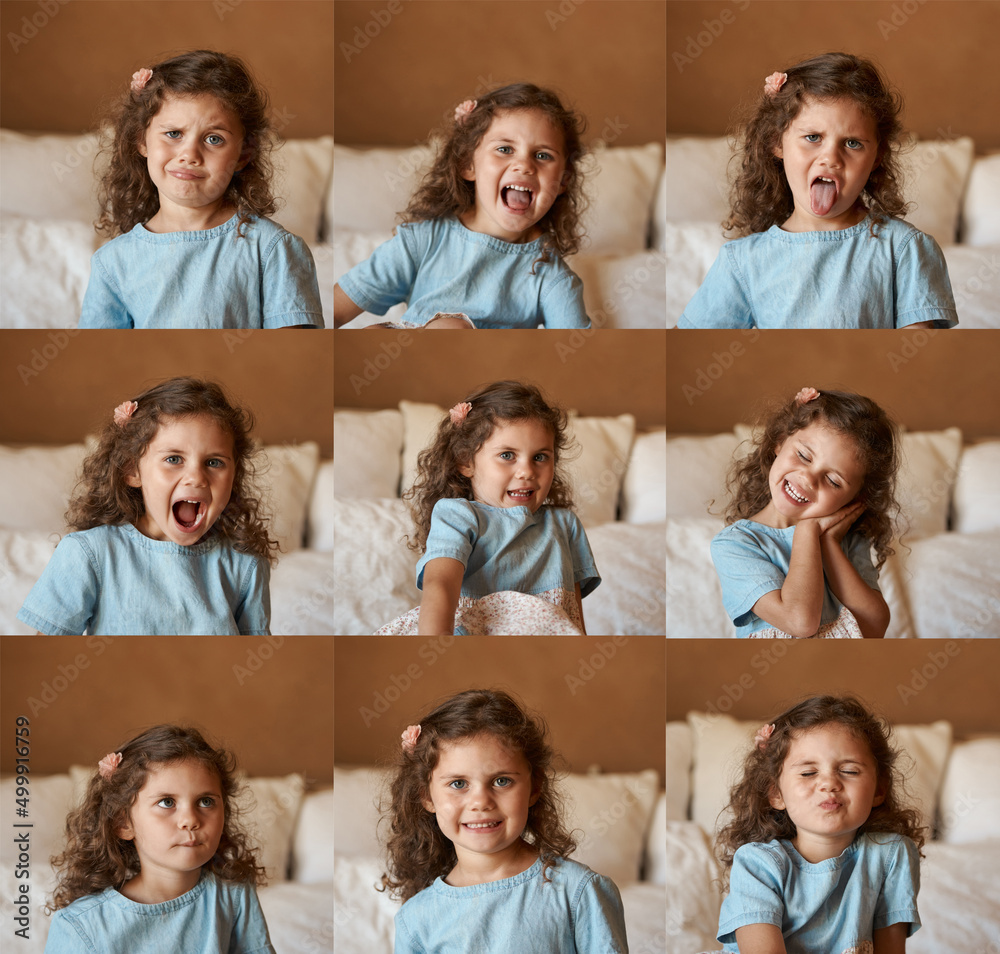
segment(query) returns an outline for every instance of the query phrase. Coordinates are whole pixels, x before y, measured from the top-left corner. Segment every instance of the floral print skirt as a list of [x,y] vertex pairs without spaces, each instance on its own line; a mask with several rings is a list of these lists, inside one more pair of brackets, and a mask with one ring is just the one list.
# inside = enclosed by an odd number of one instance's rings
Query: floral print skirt
[[[838,617],[829,623],[822,625],[818,631],[811,638],[863,638],[855,617],[846,607],[842,607]],[[775,628],[771,627],[749,634],[749,638],[795,638]]]

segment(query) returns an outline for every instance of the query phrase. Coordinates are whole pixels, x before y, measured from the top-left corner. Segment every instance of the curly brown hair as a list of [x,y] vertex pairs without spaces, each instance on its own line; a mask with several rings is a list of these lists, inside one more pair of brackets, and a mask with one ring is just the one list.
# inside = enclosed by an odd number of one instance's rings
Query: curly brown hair
[[896,480],[900,461],[899,428],[878,404],[866,397],[851,392],[820,391],[819,396],[805,403],[794,399],[771,409],[758,422],[750,452],[734,461],[726,478],[730,501],[723,514],[727,525],[741,519],[751,519],[771,502],[769,472],[780,447],[789,436],[815,422],[840,432],[854,441],[859,461],[864,469],[863,499],[866,507],[852,528],[867,538],[875,548],[879,570],[894,550],[890,544],[894,533],[899,507],[896,497]]
[[904,806],[905,780],[897,764],[900,752],[892,746],[890,725],[855,697],[820,696],[805,699],[773,719],[774,730],[765,745],[753,747],[744,760],[741,780],[731,789],[729,807],[735,817],[716,836],[716,849],[724,868],[726,882],[736,849],[745,844],[795,838],[797,829],[785,810],[773,808],[769,800],[774,793],[792,740],[812,728],[834,723],[843,725],[868,746],[876,765],[878,793],[884,796],[859,829],[859,833],[893,833],[909,837],[920,850],[925,841],[917,810]]
[[451,122],[444,128],[431,170],[427,172],[400,218],[403,224],[448,217],[458,217],[475,207],[475,183],[464,178],[463,174],[472,164],[474,152],[499,113],[532,110],[542,111],[563,134],[566,165],[563,177],[564,190],[537,225],[542,231],[542,255],[532,264],[551,261],[550,251],[564,257],[578,251],[583,234],[580,220],[586,205],[582,190],[582,175],[580,164],[585,152],[581,137],[587,123],[581,115],[565,107],[555,92],[527,83],[517,83],[495,89],[481,96],[463,122]]
[[96,224],[98,231],[106,231],[111,237],[129,232],[135,225],[149,221],[160,208],[159,193],[148,173],[146,158],[138,151],[149,124],[169,97],[211,94],[238,116],[243,127],[244,147],[251,155],[245,166],[235,171],[223,198],[226,204],[235,208],[239,217],[237,236],[251,217],[272,215],[278,207],[270,187],[273,175],[271,156],[274,143],[266,92],[254,78],[249,67],[237,57],[204,49],[182,54],[155,64],[145,89],[134,91],[129,86],[112,106],[102,128],[109,128],[111,139],[101,147],[109,156],[109,165],[100,182],[99,194],[102,212]]
[[251,437],[254,420],[251,412],[234,404],[221,386],[213,382],[179,376],[161,383],[132,398],[139,406],[123,427],[108,419],[99,437],[97,448],[84,461],[81,476],[70,502],[66,517],[69,529],[79,531],[99,526],[139,522],[146,512],[141,488],[130,486],[126,478],[137,471],[139,461],[162,424],[173,419],[209,415],[233,438],[234,476],[229,503],[208,533],[217,533],[236,549],[274,563],[278,542],[270,538],[262,505],[253,487],[256,470],[255,459],[259,452]]
[[473,499],[472,480],[461,473],[461,468],[469,465],[497,426],[525,420],[538,420],[552,431],[555,459],[554,475],[548,496],[541,506],[573,508],[572,490],[559,468],[559,463],[574,448],[567,433],[567,414],[561,408],[548,404],[538,387],[515,381],[499,381],[476,389],[463,400],[473,406],[461,425],[454,425],[448,415],[441,420],[433,443],[419,453],[417,461],[418,475],[411,488],[402,497],[410,502],[410,510],[417,532],[408,539],[408,548],[421,552],[425,551],[434,505],[442,498]]
[[234,800],[239,791],[235,756],[224,749],[211,746],[196,729],[162,723],[147,730],[115,750],[122,759],[108,779],[96,771],[90,780],[82,803],[68,815],[66,823],[67,842],[65,851],[51,860],[58,873],[58,881],[48,912],[58,910],[85,896],[97,894],[109,887],[119,887],[140,873],[140,861],[134,841],[120,838],[117,831],[130,820],[130,810],[153,767],[187,761],[198,761],[216,773],[220,783],[225,819],[219,845],[212,859],[203,866],[223,881],[256,885],[264,884],[264,868],[257,863],[256,853],[241,826]]
[[739,171],[731,188],[731,213],[723,225],[738,236],[746,236],[785,222],[794,212],[794,202],[781,159],[774,155],[785,132],[807,101],[851,99],[875,123],[878,143],[877,161],[860,196],[872,219],[871,232],[889,217],[903,217],[909,208],[903,197],[898,157],[900,148],[902,97],[874,63],[851,54],[827,53],[787,68],[787,80],[775,95],[761,92],[754,102],[752,116],[735,131],[740,148],[732,161],[739,161]]
[[453,843],[443,834],[434,815],[423,807],[422,800],[428,796],[431,775],[438,762],[442,745],[483,735],[493,736],[513,752],[521,753],[532,770],[532,790],[539,795],[529,810],[525,833],[543,861],[543,879],[547,881],[548,869],[574,851],[577,843],[561,822],[562,800],[556,788],[557,757],[547,741],[547,727],[541,715],[529,712],[504,690],[473,690],[458,693],[420,719],[420,736],[412,748],[400,748],[394,761],[388,806],[381,805],[381,823],[388,826],[387,850],[389,871],[382,876],[382,890],[389,889],[392,896],[406,901],[454,868],[457,858]]

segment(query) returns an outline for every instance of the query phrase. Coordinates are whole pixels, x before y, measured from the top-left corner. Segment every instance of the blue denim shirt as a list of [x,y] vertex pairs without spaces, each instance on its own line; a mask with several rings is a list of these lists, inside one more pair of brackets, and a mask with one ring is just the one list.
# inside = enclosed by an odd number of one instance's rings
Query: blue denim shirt
[[270,602],[268,561],[234,549],[215,533],[191,547],[148,538],[130,524],[108,525],[65,535],[17,615],[25,623],[46,635],[219,635],[269,635]]
[[[752,612],[752,607],[764,594],[781,588],[789,570],[795,527],[775,528],[749,520],[738,520],[715,536],[711,543],[711,555],[720,580],[726,612],[735,624],[737,637],[744,637],[771,625]],[[867,538],[856,532],[849,532],[841,542],[841,547],[864,582],[874,589],[878,589],[878,575],[871,559],[871,545]],[[820,625],[833,622],[843,606],[826,584]]]
[[404,904],[395,917],[395,954],[583,954],[625,954],[628,950],[622,901],[615,882],[574,861],[562,859],[547,871],[548,883],[543,880],[540,858],[532,867],[514,877],[467,887],[452,887],[439,878]]
[[728,952],[737,952],[735,929],[751,924],[770,924],[781,928],[787,954],[850,954],[873,940],[873,932],[896,923],[909,923],[907,937],[920,927],[916,901],[919,885],[919,854],[912,840],[896,834],[862,834],[839,856],[814,864],[805,860],[788,840],[746,844],[737,850],[733,860],[729,894],[722,904],[717,938]]
[[533,264],[543,252],[541,239],[520,245],[466,229],[457,219],[445,218],[399,226],[394,237],[377,248],[371,256],[340,278],[339,286],[356,305],[373,314],[384,315],[389,308],[401,302],[409,303],[403,319],[422,326],[440,312],[465,314],[480,328],[534,328],[541,324],[548,328],[587,328],[591,325],[584,309],[582,280],[552,251],[549,262]]
[[214,954],[275,954],[255,890],[251,885],[221,882],[210,872],[204,872],[198,884],[188,892],[170,901],[154,904],[141,904],[126,898],[111,886],[99,894],[81,898],[53,915],[44,954]]
[[934,239],[900,219],[891,219],[878,227],[875,237],[870,234],[868,218],[847,230],[787,232],[777,226],[726,244],[678,322],[679,328],[785,328],[890,329],[931,320],[946,328],[959,323],[944,257]]
[[306,325],[324,327],[315,266],[306,242],[266,218],[252,217],[237,238],[238,215],[209,230],[153,233],[140,224],[102,247],[92,257],[90,281],[83,302],[79,328],[158,328],[253,329]]

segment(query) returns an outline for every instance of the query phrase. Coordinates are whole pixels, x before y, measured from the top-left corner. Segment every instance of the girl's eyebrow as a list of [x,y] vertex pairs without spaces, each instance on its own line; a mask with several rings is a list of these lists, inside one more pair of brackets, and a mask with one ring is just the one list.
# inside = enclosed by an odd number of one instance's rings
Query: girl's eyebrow
[[[487,774],[490,776],[519,776],[524,773],[512,770],[500,770],[493,772]],[[445,781],[457,779],[463,779],[468,778],[471,773],[442,775],[440,780]]]
[[[864,761],[854,758],[846,758],[844,759],[836,760],[837,764],[851,764],[866,765]],[[818,764],[814,759],[801,759],[792,763],[793,766],[809,766]]]
[[[155,453],[160,454],[183,455],[187,453],[185,450],[177,448],[165,448],[161,449],[156,449]],[[209,452],[203,456],[211,458],[222,458],[228,460],[233,459],[228,455],[218,452]]]
[[[221,798],[221,793],[216,790],[208,790],[193,796],[198,799],[208,796],[219,797]],[[167,797],[177,799],[177,794],[170,792],[161,792],[161,793],[149,796],[155,800],[160,800]]]
[[[503,137],[497,137],[490,140],[493,143],[507,144],[516,145],[515,141],[509,138]],[[542,149],[559,154],[559,150],[556,147],[542,143],[537,145],[533,148]]]
[[[158,123],[160,129],[180,130],[188,128],[182,124],[176,123],[169,123],[162,121]],[[209,131],[218,130],[232,134],[232,130],[220,123],[206,126],[204,131]]]

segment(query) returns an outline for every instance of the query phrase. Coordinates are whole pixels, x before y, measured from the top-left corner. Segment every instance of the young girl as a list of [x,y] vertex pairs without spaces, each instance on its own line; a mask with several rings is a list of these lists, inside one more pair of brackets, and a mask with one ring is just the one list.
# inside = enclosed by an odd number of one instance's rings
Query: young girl
[[901,776],[895,765],[898,754],[891,745],[889,727],[855,699],[824,696],[809,699],[787,710],[757,732],[754,747],[744,761],[742,780],[732,788],[730,806],[734,818],[720,833],[716,842],[729,877],[730,891],[722,906],[717,937],[731,953],[763,954],[902,954],[906,938],[920,927],[916,901],[919,884],[919,849],[924,842],[916,811],[902,806]]
[[336,327],[367,311],[380,316],[397,303],[407,302],[406,325],[424,327],[439,313],[463,313],[479,328],[589,328],[581,282],[562,259],[577,250],[580,243],[582,119],[562,105],[555,93],[530,84],[514,84],[460,104],[431,169],[412,198],[394,238],[341,278],[334,291],[334,322]]
[[306,242],[265,217],[277,209],[271,189],[273,141],[265,94],[240,59],[212,51],[193,51],[137,71],[109,122],[113,133],[109,165],[101,183],[102,214],[97,227],[117,237],[94,254],[80,321],[80,328],[268,328],[323,325],[315,267]]
[[63,538],[17,616],[20,620],[48,635],[164,635],[267,635],[270,626],[269,565],[277,543],[271,540],[252,486],[255,451],[251,443],[252,414],[232,404],[219,385],[190,378],[172,378],[121,404],[104,427],[96,450],[84,461],[82,477],[66,517],[72,533]]
[[555,789],[554,753],[547,742],[544,721],[525,712],[505,691],[469,690],[452,697],[403,733],[387,812],[389,870],[381,882],[405,902],[395,918],[395,954],[450,954],[454,952],[529,951],[550,954],[624,954],[628,951],[621,897],[613,881],[566,857],[577,847],[560,818],[560,801]]
[[[759,430],[749,454],[733,463],[728,483],[732,498],[724,515],[728,526],[712,540],[711,552],[722,586],[724,605],[740,636],[883,637],[889,623],[889,610],[878,588],[878,571],[891,553],[892,515],[896,510],[895,480],[899,462],[897,427],[876,403],[858,394],[803,388],[792,401],[778,408]],[[873,567],[870,552],[874,546],[878,563]]]
[[585,634],[581,600],[601,582],[583,527],[572,510],[571,491],[558,467],[567,443],[565,412],[548,404],[536,387],[504,380],[474,391],[441,421],[434,443],[418,456],[418,476],[408,495],[417,531],[409,546],[423,552],[416,569],[416,584],[423,594],[420,607],[380,629],[376,635],[576,635]]
[[907,209],[902,195],[898,163],[901,99],[872,63],[851,55],[836,53],[816,57],[769,77],[743,135],[741,165],[732,192],[732,212],[724,227],[743,237],[726,245],[679,321],[680,327],[697,328],[886,328],[958,324],[944,258],[935,240],[900,219]]
[[159,724],[103,758],[88,785],[82,805],[67,816],[67,850],[52,860],[60,875],[51,906],[55,911],[45,948],[46,954],[133,954],[138,951],[171,951],[200,954],[230,951],[242,954],[274,954],[254,886],[263,883],[264,873],[232,810],[237,787],[233,755],[210,746],[196,730]]

